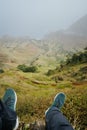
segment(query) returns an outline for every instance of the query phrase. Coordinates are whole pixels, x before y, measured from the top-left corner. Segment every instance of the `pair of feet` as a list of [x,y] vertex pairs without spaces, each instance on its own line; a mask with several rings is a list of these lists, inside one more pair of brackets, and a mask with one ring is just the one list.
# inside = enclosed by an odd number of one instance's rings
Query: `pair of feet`
[[7,89],[5,92],[4,96],[2,98],[3,103],[10,109],[14,111],[15,111],[16,108],[17,98],[16,92],[12,89],[10,88],[11,89]]

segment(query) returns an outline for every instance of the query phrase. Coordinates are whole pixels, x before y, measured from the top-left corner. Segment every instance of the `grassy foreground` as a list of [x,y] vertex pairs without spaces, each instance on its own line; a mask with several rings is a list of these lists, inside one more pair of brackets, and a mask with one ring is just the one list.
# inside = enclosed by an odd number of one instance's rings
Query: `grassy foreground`
[[[51,104],[55,95],[59,92],[64,92],[66,95],[66,101],[62,111],[67,117],[72,124],[76,130],[85,130],[87,127],[87,81],[82,80],[84,81],[74,80],[71,76],[70,78],[69,76],[70,80],[68,80],[68,77],[66,79],[65,77],[63,81],[54,82],[56,81],[51,79],[54,77],[48,77],[44,74],[40,73],[24,73],[16,69],[13,69],[9,70],[5,70],[5,72],[1,74],[0,75],[0,97],[2,97],[6,89],[11,87],[12,88],[16,91],[18,97],[17,108],[17,113],[19,117],[20,121],[23,121],[27,123],[30,122],[41,119],[42,121],[45,117],[45,111]],[[61,71],[60,73],[62,76],[66,74],[67,72],[67,76],[68,76],[68,70],[65,69],[62,73]],[[77,69],[79,67],[76,67],[73,69]],[[70,71],[69,69],[69,73],[70,75]]]

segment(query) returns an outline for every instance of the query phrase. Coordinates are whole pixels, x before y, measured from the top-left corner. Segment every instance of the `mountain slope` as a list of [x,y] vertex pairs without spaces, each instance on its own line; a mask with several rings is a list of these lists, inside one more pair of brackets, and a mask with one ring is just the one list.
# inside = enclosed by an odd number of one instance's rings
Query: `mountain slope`
[[1,56],[5,55],[9,58],[8,59],[3,61],[8,64],[9,64],[11,63],[15,65],[16,64],[20,64],[24,63],[28,64],[27,63],[29,64],[30,61],[36,57],[41,53],[43,52],[41,48],[35,44],[37,41],[39,45],[39,42],[38,41],[24,38],[14,38],[4,37],[0,39],[0,51],[1,49],[0,54],[1,52],[0,57],[1,55],[0,59],[4,58]]
[[31,39],[27,37],[19,38],[15,38],[7,36],[0,38],[0,62],[14,66],[20,64],[31,64],[44,66],[48,66],[48,67],[53,64],[55,65],[64,60],[65,60],[67,54],[70,53],[74,52],[78,50],[81,50],[87,46],[87,15],[86,15],[80,19],[70,26],[68,29],[55,32],[48,34],[44,39],[40,40]]
[[56,41],[61,44],[62,44],[63,48],[67,50],[72,49],[70,50],[75,49],[79,49],[83,48],[87,46],[87,15],[84,16],[77,21],[73,24],[67,29],[66,30],[62,30],[48,34],[44,39],[50,41],[54,41],[54,42]]
[[77,21],[68,28],[67,31],[69,31],[69,33],[72,33],[78,35],[87,36],[87,15],[84,16]]

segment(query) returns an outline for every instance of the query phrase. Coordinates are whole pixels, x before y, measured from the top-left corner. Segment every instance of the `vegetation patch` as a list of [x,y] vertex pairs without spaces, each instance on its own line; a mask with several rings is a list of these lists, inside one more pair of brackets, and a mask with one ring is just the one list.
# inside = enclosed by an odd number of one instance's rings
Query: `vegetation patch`
[[22,65],[18,65],[17,69],[18,67],[18,69],[23,71],[24,72],[32,72],[33,73],[37,71],[37,67],[35,66],[27,66],[24,64]]
[[87,63],[87,48],[86,50],[85,48],[83,52],[80,52],[73,54],[74,55],[66,60],[66,65],[72,65],[84,63]]
[[4,73],[4,70],[2,69],[0,69],[0,73]]

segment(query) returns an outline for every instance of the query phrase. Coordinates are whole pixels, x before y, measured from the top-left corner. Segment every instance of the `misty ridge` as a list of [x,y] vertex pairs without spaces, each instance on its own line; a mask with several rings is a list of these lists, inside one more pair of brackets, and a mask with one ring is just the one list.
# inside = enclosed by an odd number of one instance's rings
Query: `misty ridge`
[[[48,58],[51,61],[49,62],[55,61],[60,62],[64,60],[66,55],[71,52],[72,53],[78,50],[81,50],[87,46],[87,14],[79,19],[69,27],[65,30],[58,31],[51,33],[47,34],[43,39],[39,40],[32,39],[28,37],[16,37],[4,36],[0,38],[0,55],[2,63],[4,63],[5,62],[8,66],[10,62],[10,65],[14,64],[13,65],[13,66],[19,64],[25,63],[26,64],[32,64],[45,65]],[[41,60],[44,56],[46,59],[41,62]]]

